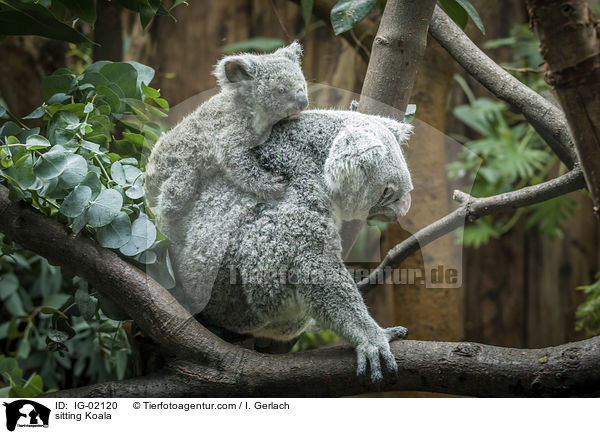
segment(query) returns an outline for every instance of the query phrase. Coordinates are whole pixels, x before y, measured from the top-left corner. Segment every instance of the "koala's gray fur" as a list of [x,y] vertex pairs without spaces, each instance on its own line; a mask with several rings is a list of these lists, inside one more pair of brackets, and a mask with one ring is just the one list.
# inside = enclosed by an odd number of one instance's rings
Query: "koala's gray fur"
[[177,230],[183,242],[172,246],[179,285],[173,293],[193,314],[199,312],[201,322],[233,332],[284,341],[299,336],[314,320],[338,333],[356,347],[359,374],[365,374],[368,360],[373,381],[382,379],[381,358],[387,370],[396,370],[396,364],[388,343],[391,339],[405,337],[407,331],[402,327],[383,329],[371,318],[355,283],[345,267],[341,255],[341,241],[338,231],[342,220],[363,219],[374,214],[397,218],[407,212],[405,199],[412,188],[411,178],[400,147],[408,138],[412,126],[391,120],[350,111],[310,110],[278,123],[267,141],[256,150],[256,156],[267,169],[290,180],[285,195],[280,201],[263,203],[254,195],[244,193],[227,179],[215,178],[205,185],[193,207]]
[[256,195],[262,199],[269,199],[283,193],[285,186],[281,177],[277,177],[264,170],[250,154],[252,148],[257,146],[269,136],[272,126],[281,119],[299,112],[307,106],[307,84],[300,66],[302,50],[300,44],[296,42],[267,55],[242,54],[223,58],[217,65],[214,73],[221,90],[159,139],[152,151],[146,169],[146,196],[151,207],[159,217],[159,226],[170,236],[170,226],[175,225],[181,216],[181,212],[193,198],[195,193],[210,177],[223,176],[240,189]]

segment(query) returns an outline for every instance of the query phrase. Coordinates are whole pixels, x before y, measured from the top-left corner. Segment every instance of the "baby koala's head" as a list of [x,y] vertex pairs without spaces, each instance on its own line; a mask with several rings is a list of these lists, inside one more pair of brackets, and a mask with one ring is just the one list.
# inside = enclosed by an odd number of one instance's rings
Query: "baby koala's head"
[[296,114],[308,106],[307,85],[301,67],[302,47],[298,42],[294,42],[288,46],[278,49],[274,53],[261,55],[243,54],[225,57],[219,61],[215,69],[215,73],[219,86],[224,90],[233,91],[240,102],[255,114],[255,128],[259,129],[263,128],[267,129],[280,120],[289,116]]

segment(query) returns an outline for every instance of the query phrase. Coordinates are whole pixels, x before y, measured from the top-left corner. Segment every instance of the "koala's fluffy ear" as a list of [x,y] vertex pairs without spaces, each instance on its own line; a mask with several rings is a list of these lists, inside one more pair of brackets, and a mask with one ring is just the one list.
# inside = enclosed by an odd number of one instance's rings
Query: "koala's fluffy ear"
[[413,125],[406,123],[397,121],[393,119],[384,117],[378,117],[378,120],[393,133],[396,139],[401,146],[407,143],[413,130]]
[[354,127],[345,127],[335,139],[325,163],[324,171],[326,183],[331,193],[336,194],[348,194],[362,190],[367,183],[368,178],[377,165],[386,154],[386,149],[374,133]]
[[280,48],[272,54],[284,56],[296,63],[301,65],[301,60],[303,52],[302,46],[299,42],[295,41],[289,45],[285,47]]
[[247,80],[252,80],[255,75],[255,64],[250,55],[242,55],[240,56],[227,56],[219,61],[215,68],[214,74],[220,87],[223,87],[229,84]]

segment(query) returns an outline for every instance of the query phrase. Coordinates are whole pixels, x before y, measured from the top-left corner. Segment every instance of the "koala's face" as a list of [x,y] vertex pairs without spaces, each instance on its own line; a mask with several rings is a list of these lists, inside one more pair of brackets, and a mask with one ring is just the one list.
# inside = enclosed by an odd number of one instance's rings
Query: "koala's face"
[[255,81],[256,87],[256,101],[260,103],[263,110],[269,118],[275,118],[278,120],[296,114],[308,107],[307,84],[299,64],[286,58],[276,57],[263,59],[262,72],[263,79]]
[[325,165],[325,177],[331,196],[337,217],[341,220],[375,218],[386,221],[396,221],[406,215],[410,206],[410,192],[413,188],[410,174],[399,143],[407,140],[412,126],[393,121],[397,130],[395,131],[373,117],[364,118],[368,119],[355,125],[345,127],[336,138]]
[[249,109],[256,115],[255,128],[262,130],[289,116],[296,114],[308,106],[307,85],[300,65],[302,50],[300,44],[295,42],[290,45],[279,49],[272,54],[260,55],[245,54],[226,57],[220,61],[216,68],[215,73],[220,86],[234,91],[243,104],[247,104]]

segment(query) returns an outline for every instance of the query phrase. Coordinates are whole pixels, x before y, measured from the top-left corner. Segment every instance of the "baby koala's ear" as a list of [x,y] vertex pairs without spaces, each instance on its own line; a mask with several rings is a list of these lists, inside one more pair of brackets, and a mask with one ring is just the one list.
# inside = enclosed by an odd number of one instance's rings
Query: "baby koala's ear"
[[285,47],[280,48],[273,53],[273,54],[282,56],[286,57],[296,63],[300,65],[303,52],[302,45],[298,41],[294,41],[289,45]]
[[250,55],[243,55],[239,56],[227,56],[219,61],[215,68],[214,74],[220,87],[223,87],[229,84],[253,79],[256,72],[256,65]]

